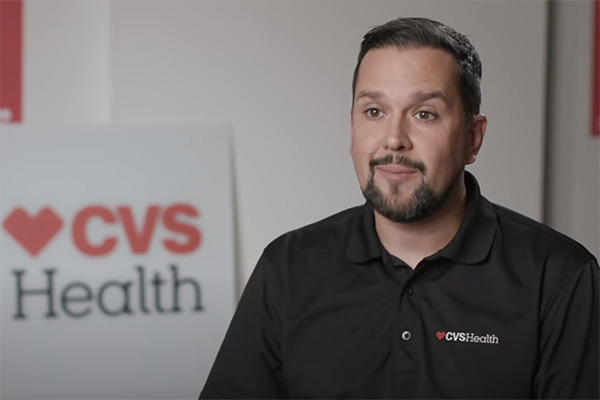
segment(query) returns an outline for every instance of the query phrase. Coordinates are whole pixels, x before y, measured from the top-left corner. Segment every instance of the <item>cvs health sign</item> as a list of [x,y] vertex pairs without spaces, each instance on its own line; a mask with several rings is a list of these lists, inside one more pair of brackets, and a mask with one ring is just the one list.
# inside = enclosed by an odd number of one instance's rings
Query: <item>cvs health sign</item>
[[[118,206],[115,213],[109,207],[95,205],[85,207],[76,213],[74,218],[71,232],[74,243],[78,250],[90,256],[102,256],[111,253],[119,241],[115,236],[106,237],[100,244],[94,244],[90,242],[86,228],[90,219],[97,218],[108,224],[122,223],[132,252],[138,254],[143,254],[147,253],[152,236],[155,230],[161,207],[156,205],[148,207],[141,227],[136,227],[131,206]],[[35,216],[30,215],[24,208],[18,207],[4,220],[4,227],[23,248],[35,257],[63,227],[63,219],[51,207],[45,207]],[[187,240],[182,244],[172,239],[165,239],[163,243],[166,249],[174,253],[186,254],[194,251],[200,246],[201,231],[194,225],[178,222],[176,218],[179,213],[189,217],[198,217],[199,213],[193,205],[185,204],[174,204],[164,209],[163,222],[164,226],[173,232],[186,236]]]
[[[116,215],[107,207],[94,205],[85,207],[76,213],[72,221],[71,235],[74,245],[81,253],[91,257],[100,257],[112,253],[120,240],[115,236],[109,235],[96,244],[89,239],[87,226],[90,219],[97,218],[106,224],[121,223],[131,252],[140,255],[148,253],[150,245],[162,208],[156,205],[148,206],[141,226],[137,228],[133,216],[133,212],[131,206],[118,206]],[[59,294],[61,309],[70,317],[85,317],[91,312],[90,306],[78,312],[72,310],[73,303],[89,302],[95,297],[100,311],[108,316],[133,315],[131,290],[139,291],[139,308],[144,314],[148,314],[144,292],[144,267],[136,266],[140,281],[137,287],[129,281],[121,282],[112,280],[100,286],[97,296],[93,296],[90,286],[82,282],[70,283]],[[51,207],[45,207],[34,217],[30,216],[24,208],[18,207],[4,220],[4,227],[25,250],[35,257],[62,228],[63,220]],[[184,238],[182,242],[172,238],[166,238],[161,241],[166,250],[176,255],[194,252],[200,247],[201,233],[198,227],[190,223],[178,220],[177,215],[195,219],[199,218],[199,213],[192,204],[174,204],[164,208],[161,218],[163,226],[172,234],[177,234]],[[23,283],[24,269],[16,269],[12,271],[15,277],[16,308],[14,319],[27,319],[23,304],[25,297],[42,295],[47,298],[47,307],[46,318],[57,318],[54,306],[59,301],[54,299],[56,292],[54,282],[55,269],[45,268],[44,272],[47,276],[47,285],[43,288],[25,289]],[[193,286],[194,311],[202,311],[200,284],[192,278],[178,279],[178,266],[172,263],[170,267],[173,275],[173,312],[181,312],[179,305],[179,288],[184,281]],[[160,287],[164,283],[156,273],[156,279],[147,284],[159,285],[154,292],[156,308],[161,313],[165,312],[160,300]],[[107,289],[113,287],[108,293],[114,297],[116,291],[120,291],[120,307],[111,309],[106,307]],[[84,297],[76,294],[83,291]]]
[[196,398],[209,371],[235,307],[235,291],[231,165],[228,130],[223,127],[134,127],[122,128],[94,127],[57,129],[17,127],[2,130],[0,144],[1,166],[1,307],[2,397],[41,398],[74,398],[89,395],[99,398]]

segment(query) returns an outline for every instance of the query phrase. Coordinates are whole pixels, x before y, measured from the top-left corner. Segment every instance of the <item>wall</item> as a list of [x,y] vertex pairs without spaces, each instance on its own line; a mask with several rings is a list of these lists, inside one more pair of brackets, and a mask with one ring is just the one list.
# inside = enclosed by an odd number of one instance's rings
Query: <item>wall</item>
[[110,3],[102,1],[86,2],[64,1],[25,1],[24,14],[24,117],[23,122],[27,124],[64,124],[87,123],[110,123],[110,78],[109,73],[110,59]]
[[598,257],[600,252],[600,138],[591,136],[592,63],[593,13],[593,1],[553,1],[551,5],[551,54],[549,87],[547,175],[547,222],[555,228],[579,241]]
[[479,49],[484,63],[483,110],[489,117],[489,128],[483,149],[473,170],[480,179],[484,192],[492,199],[538,219],[542,213],[543,114],[545,89],[546,2],[448,2],[115,2],[111,8],[111,113],[113,122],[121,124],[187,124],[224,122],[232,125],[234,134],[233,146],[236,176],[240,286],[244,284],[263,248],[276,236],[363,201],[357,184],[349,154],[349,114],[351,99],[350,84],[358,47],[363,34],[371,27],[397,16],[423,15],[439,19],[469,35]]

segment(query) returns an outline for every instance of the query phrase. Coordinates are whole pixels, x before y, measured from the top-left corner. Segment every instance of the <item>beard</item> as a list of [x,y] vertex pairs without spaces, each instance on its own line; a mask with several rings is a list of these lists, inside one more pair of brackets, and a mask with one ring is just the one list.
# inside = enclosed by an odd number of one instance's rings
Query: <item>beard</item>
[[[431,216],[447,202],[451,192],[460,176],[460,172],[454,177],[445,189],[441,193],[436,192],[428,185],[425,177],[426,169],[423,163],[411,160],[403,156],[393,156],[391,154],[385,157],[371,160],[370,165],[370,176],[366,186],[362,191],[365,198],[373,207],[377,212],[392,221],[399,223],[405,223],[419,221]],[[379,165],[392,164],[402,165],[416,170],[421,173],[421,180],[418,186],[407,201],[402,203],[395,201],[395,197],[399,196],[402,189],[399,183],[394,183],[390,184],[390,199],[386,197],[376,183],[374,178],[375,166]]]

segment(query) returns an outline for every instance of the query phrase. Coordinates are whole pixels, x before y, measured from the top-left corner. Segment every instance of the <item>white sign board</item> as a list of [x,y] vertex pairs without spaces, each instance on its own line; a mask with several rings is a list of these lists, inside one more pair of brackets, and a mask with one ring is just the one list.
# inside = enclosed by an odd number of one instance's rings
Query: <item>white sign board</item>
[[0,145],[1,165],[1,266],[1,398],[155,399],[194,398],[199,394],[227,328],[235,306],[233,192],[228,128],[217,126],[183,127],[79,127],[59,128],[16,126],[2,128]]

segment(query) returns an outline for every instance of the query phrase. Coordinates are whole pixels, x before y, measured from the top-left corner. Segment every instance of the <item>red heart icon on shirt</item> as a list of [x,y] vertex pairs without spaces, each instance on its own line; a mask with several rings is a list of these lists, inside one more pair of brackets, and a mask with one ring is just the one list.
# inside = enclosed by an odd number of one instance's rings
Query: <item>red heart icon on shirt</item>
[[440,340],[441,340],[445,337],[446,333],[441,331],[438,331],[436,334],[437,338]]
[[63,223],[61,218],[55,212],[46,206],[35,216],[31,216],[22,208],[15,209],[4,221],[4,227],[12,236],[16,240],[33,256],[37,256],[39,253],[58,232],[62,227]]

